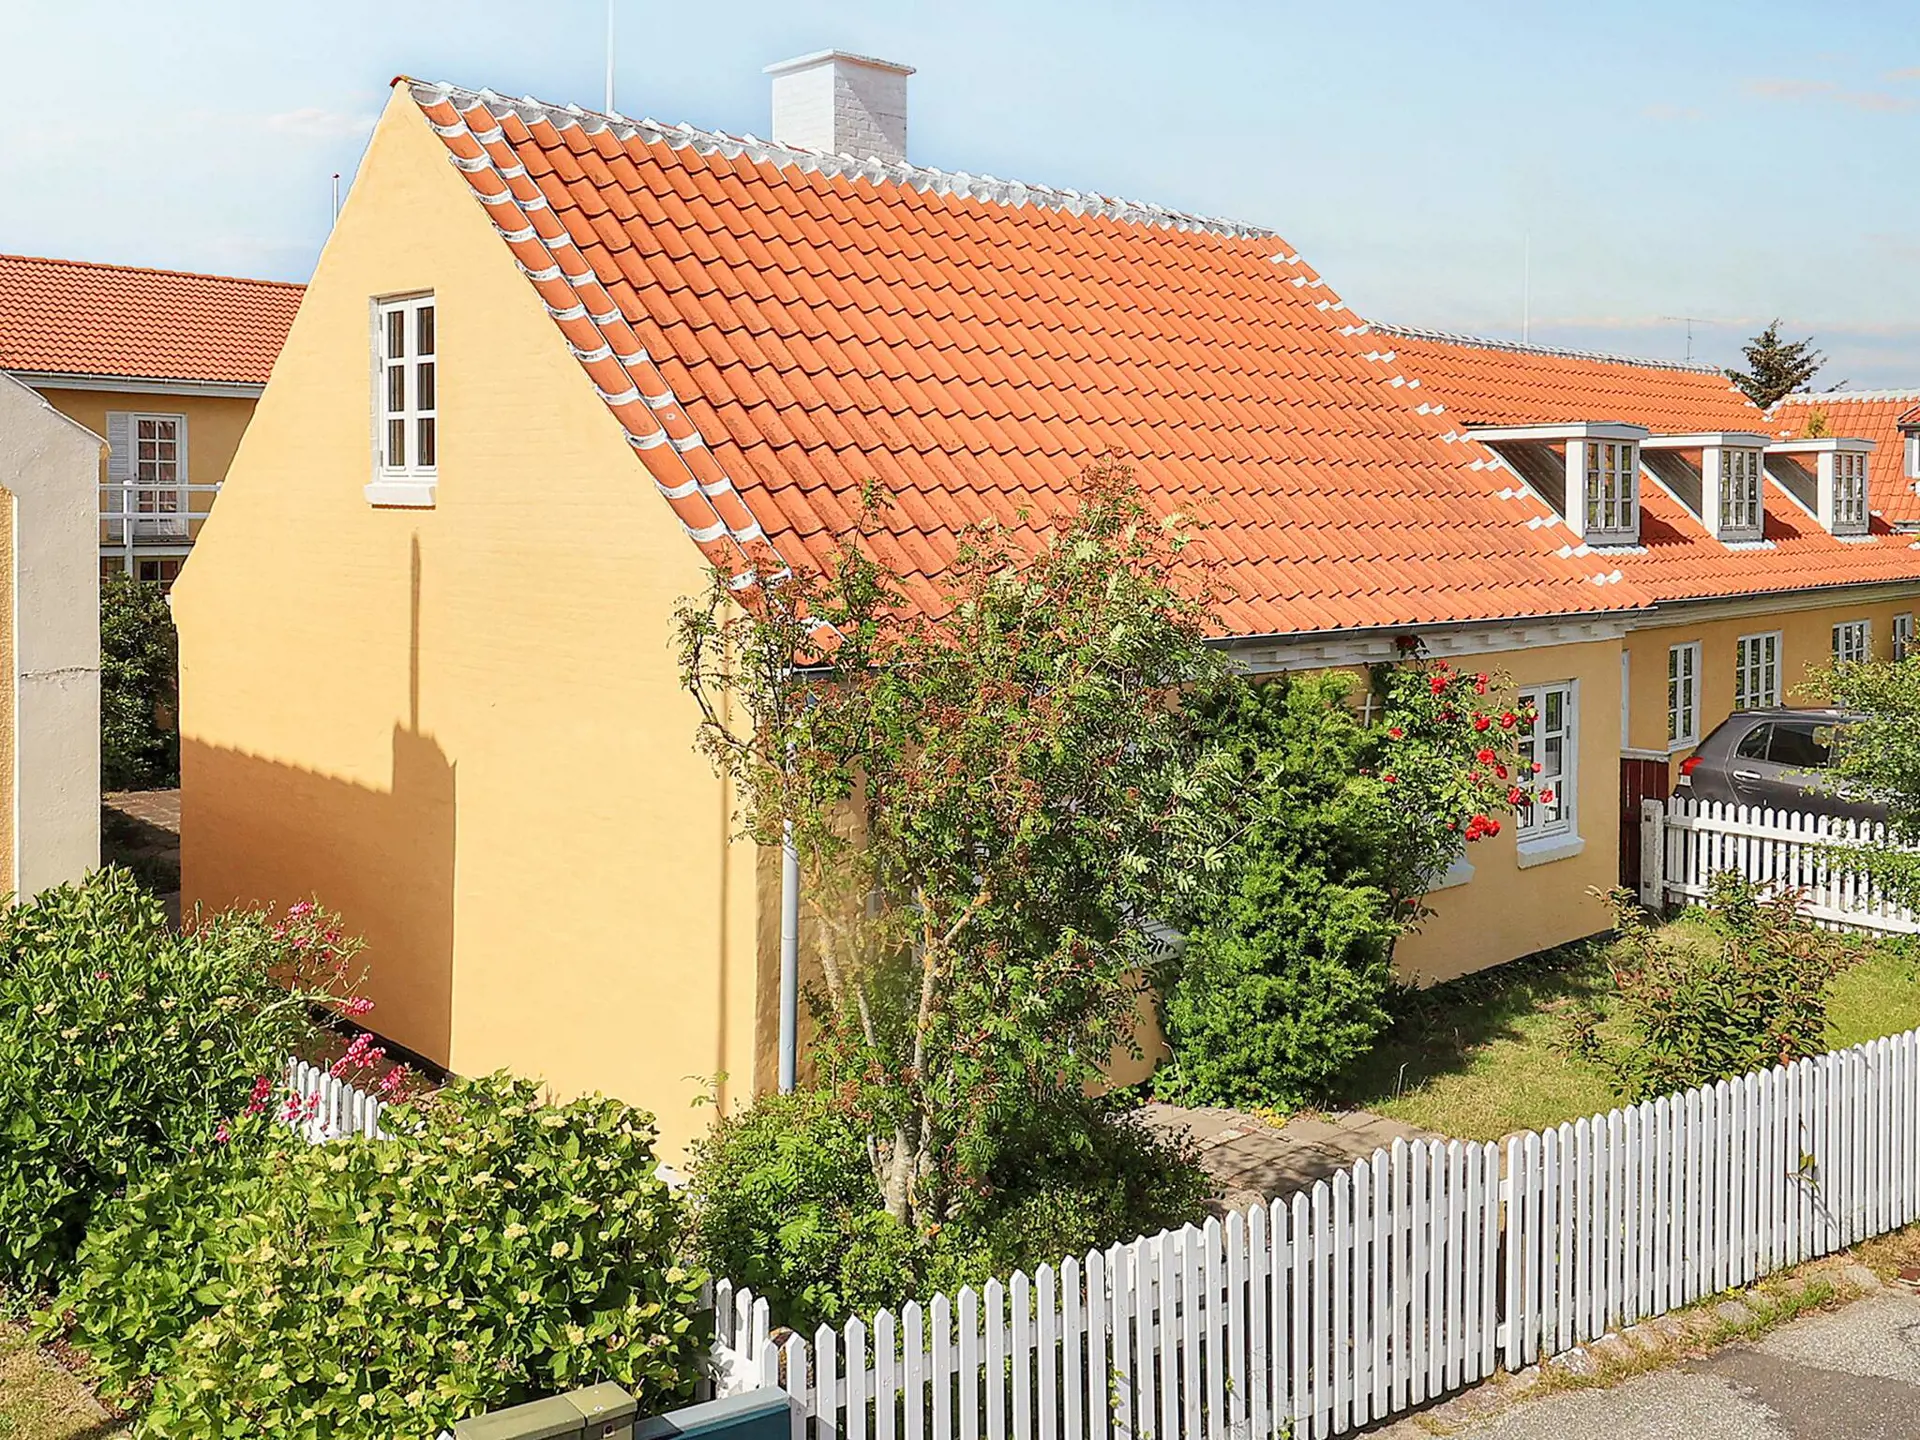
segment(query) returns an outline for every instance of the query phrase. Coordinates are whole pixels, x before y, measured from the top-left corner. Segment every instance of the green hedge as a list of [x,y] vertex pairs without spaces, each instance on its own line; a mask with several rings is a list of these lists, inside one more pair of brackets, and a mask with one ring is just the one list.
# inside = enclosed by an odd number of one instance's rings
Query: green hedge
[[101,582],[101,735],[102,785],[107,790],[167,788],[179,784],[177,638],[167,598],[159,585],[113,574]]

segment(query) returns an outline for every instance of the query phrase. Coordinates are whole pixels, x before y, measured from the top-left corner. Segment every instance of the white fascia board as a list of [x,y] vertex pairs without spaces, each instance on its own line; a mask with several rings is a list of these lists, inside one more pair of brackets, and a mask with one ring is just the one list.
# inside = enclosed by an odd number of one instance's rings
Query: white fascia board
[[1853,452],[1867,453],[1877,448],[1875,440],[1857,437],[1818,437],[1773,442],[1766,447],[1769,453],[1790,454],[1800,453]]
[[1687,434],[1654,434],[1642,442],[1642,449],[1671,450],[1700,449],[1709,447],[1728,448],[1764,448],[1776,444],[1773,438],[1762,433],[1729,431],[1725,432],[1703,432]]
[[182,396],[198,396],[220,398],[257,398],[264,392],[265,384],[233,382],[205,382],[176,379],[159,379],[80,373],[12,370],[5,372],[21,383],[35,390],[81,390],[143,395]]
[[1512,426],[1465,427],[1467,435],[1484,442],[1536,442],[1547,443],[1580,439],[1644,442],[1651,432],[1646,427],[1628,423],[1591,421],[1585,422]]

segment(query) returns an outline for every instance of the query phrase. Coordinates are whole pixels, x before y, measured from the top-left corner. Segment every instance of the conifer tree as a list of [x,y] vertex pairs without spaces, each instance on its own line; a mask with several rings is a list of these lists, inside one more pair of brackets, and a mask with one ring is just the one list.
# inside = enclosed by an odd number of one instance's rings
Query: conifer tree
[[1814,349],[1812,337],[1795,341],[1783,341],[1778,333],[1781,321],[1777,318],[1743,347],[1747,370],[1727,369],[1726,374],[1756,405],[1764,409],[1781,399],[1804,388],[1822,368],[1826,358],[1823,353]]

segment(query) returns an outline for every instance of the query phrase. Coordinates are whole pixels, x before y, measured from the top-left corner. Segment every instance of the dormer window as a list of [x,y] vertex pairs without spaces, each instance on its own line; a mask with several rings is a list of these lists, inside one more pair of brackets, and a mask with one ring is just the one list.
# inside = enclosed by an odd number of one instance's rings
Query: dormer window
[[1825,529],[1838,536],[1864,536],[1870,531],[1868,464],[1875,442],[1863,438],[1822,436],[1776,442],[1765,450],[1766,473],[1811,513]]
[[1581,422],[1577,423],[1473,428],[1469,433],[1487,444],[1559,514],[1573,534],[1589,546],[1638,544],[1640,447],[1650,434],[1645,427],[1619,422]]
[[1758,530],[1762,524],[1761,475],[1761,458],[1759,449],[1739,448],[1724,448],[1719,451],[1719,525],[1722,532]]
[[1630,441],[1586,441],[1585,446],[1585,538],[1592,540],[1601,532],[1637,532],[1635,479],[1638,467],[1638,446]]

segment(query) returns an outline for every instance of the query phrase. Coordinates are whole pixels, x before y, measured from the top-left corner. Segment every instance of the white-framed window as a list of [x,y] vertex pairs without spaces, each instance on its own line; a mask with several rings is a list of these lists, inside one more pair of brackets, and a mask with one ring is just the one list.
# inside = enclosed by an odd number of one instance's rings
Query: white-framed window
[[1576,738],[1576,693],[1573,681],[1523,688],[1518,698],[1537,712],[1531,733],[1523,739],[1520,749],[1524,762],[1540,766],[1531,776],[1537,795],[1546,797],[1521,810],[1516,821],[1517,836],[1522,842],[1569,834],[1573,831],[1575,814]]
[[1761,525],[1761,455],[1756,448],[1728,448],[1720,450],[1719,500],[1721,530],[1751,529]]
[[1914,654],[1915,620],[1913,612],[1901,612],[1894,615],[1891,623],[1892,657],[1896,662],[1903,661]]
[[437,352],[434,296],[429,294],[382,300],[375,303],[375,357],[377,478],[384,480],[432,480],[437,472]]
[[1668,742],[1671,749],[1698,743],[1699,729],[1701,645],[1698,641],[1669,647],[1667,690]]
[[1585,441],[1585,532],[1590,537],[1608,532],[1631,533],[1636,529],[1635,498],[1635,480],[1638,447],[1633,441]]
[[131,524],[135,538],[177,539],[186,537],[189,511],[188,422],[186,415],[143,412],[110,412],[107,417],[109,491],[103,508],[109,515],[126,516],[121,524]]
[[1920,431],[1907,433],[1904,444],[1905,456],[1905,470],[1908,478],[1920,480]]
[[1832,627],[1832,658],[1836,664],[1859,663],[1871,657],[1870,621],[1862,619],[1837,624]]
[[1858,451],[1840,451],[1834,455],[1834,528],[1865,528],[1867,521],[1867,455]]
[[1736,643],[1734,709],[1741,710],[1772,707],[1780,704],[1779,662],[1781,637],[1780,631],[1739,637]]

